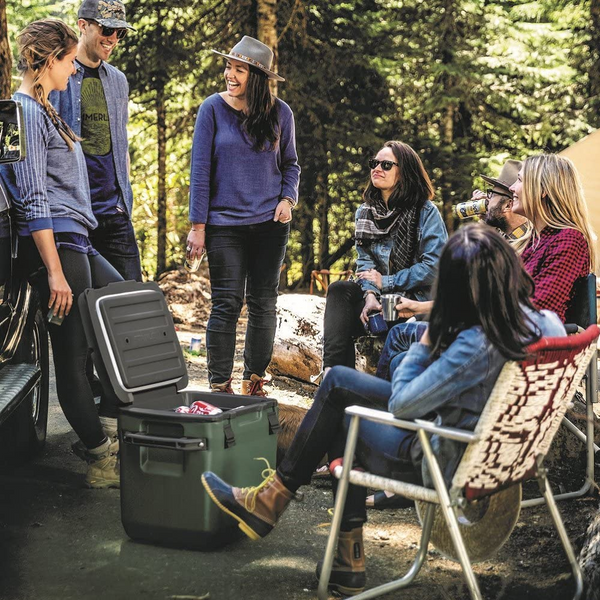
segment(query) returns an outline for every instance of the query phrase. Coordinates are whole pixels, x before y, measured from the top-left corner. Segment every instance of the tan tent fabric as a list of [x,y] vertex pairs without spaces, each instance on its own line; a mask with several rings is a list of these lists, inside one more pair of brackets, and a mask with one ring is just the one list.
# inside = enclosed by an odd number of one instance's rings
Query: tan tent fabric
[[561,155],[567,157],[573,161],[581,178],[590,217],[594,229],[597,235],[600,235],[600,130],[597,130],[576,143],[562,151]]

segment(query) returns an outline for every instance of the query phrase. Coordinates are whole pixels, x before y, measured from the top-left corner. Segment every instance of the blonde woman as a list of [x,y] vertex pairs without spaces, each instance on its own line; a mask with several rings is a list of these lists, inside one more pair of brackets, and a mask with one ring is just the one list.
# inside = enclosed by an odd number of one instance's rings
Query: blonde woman
[[[98,414],[86,373],[88,348],[76,299],[85,288],[101,286],[122,279],[115,269],[90,245],[88,233],[98,225],[92,211],[85,159],[78,138],[49,103],[48,96],[52,90],[65,90],[70,76],[73,72],[78,40],[76,33],[58,19],[44,19],[30,24],[18,35],[19,55],[18,69],[22,75],[22,83],[13,97],[23,105],[28,155],[25,161],[2,167],[1,174],[14,201],[19,238],[19,259],[21,271],[28,274],[43,307],[57,318],[48,325],[52,344],[58,397],[63,412],[85,447],[83,453],[89,464],[86,480],[89,487],[99,488],[120,486],[117,457],[118,443],[108,437]],[[106,425],[113,424],[119,400],[108,392],[103,398],[100,412],[106,419]]]
[[532,300],[537,309],[553,310],[564,323],[567,308],[573,296],[573,286],[578,279],[586,276],[596,268],[595,242],[596,237],[591,227],[579,177],[573,164],[569,159],[551,154],[528,157],[519,172],[517,181],[510,187],[513,197],[513,212],[528,218],[534,224],[527,235],[514,244],[520,254],[525,268],[535,281],[535,290]]

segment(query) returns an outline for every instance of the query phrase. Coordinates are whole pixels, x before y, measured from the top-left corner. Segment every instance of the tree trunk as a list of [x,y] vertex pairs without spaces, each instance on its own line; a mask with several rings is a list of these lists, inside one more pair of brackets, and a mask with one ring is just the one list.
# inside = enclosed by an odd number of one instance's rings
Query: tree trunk
[[320,269],[328,268],[324,266],[326,258],[330,255],[329,238],[329,198],[327,180],[327,172],[325,168],[318,174],[318,188],[320,191],[321,200],[319,203],[319,252],[318,265]]
[[158,170],[157,193],[157,264],[156,276],[157,277],[166,270],[166,245],[167,223],[167,205],[166,182],[166,148],[167,144],[166,127],[166,111],[164,87],[158,86],[156,94],[157,134],[157,152]]
[[0,0],[0,98],[9,98],[11,94],[11,82],[12,56],[10,44],[8,36],[8,28],[6,10],[6,0]]
[[591,59],[591,63],[588,78],[590,104],[588,114],[590,124],[597,128],[600,127],[600,0],[591,0],[590,7],[590,25],[589,30],[590,34],[589,47]]
[[579,561],[583,573],[584,581],[584,594],[585,600],[600,600],[600,512],[598,512],[588,527],[585,540],[580,554]]
[[[271,66],[272,71],[277,72],[278,57],[277,18],[277,0],[257,0],[257,27],[258,39],[271,48],[274,54],[273,63]],[[270,78],[269,83],[271,91],[274,95],[277,95],[277,81]]]

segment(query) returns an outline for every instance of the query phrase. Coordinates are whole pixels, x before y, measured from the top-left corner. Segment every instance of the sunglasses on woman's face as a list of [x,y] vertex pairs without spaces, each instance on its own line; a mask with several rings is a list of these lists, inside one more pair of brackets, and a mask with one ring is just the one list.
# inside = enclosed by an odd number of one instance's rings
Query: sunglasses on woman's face
[[101,30],[101,35],[105,37],[111,37],[116,31],[117,39],[121,40],[125,38],[128,32],[127,28],[117,28],[107,27],[95,21],[89,21],[97,25]]
[[381,168],[385,171],[390,171],[394,165],[399,166],[397,162],[386,160],[370,159],[368,163],[369,169],[374,170],[377,166],[381,165]]

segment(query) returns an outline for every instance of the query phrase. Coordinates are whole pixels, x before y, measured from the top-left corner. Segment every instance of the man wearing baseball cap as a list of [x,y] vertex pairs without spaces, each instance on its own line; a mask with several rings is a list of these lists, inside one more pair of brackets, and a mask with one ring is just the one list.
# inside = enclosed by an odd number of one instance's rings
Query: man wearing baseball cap
[[92,245],[112,264],[125,280],[141,280],[140,257],[131,220],[133,196],[129,175],[129,157],[127,133],[129,87],[125,75],[107,62],[115,47],[133,28],[126,20],[124,4],[119,0],[84,0],[78,11],[79,44],[75,63],[76,71],[71,77],[66,91],[51,94],[50,100],[75,133],[81,137],[87,165],[93,211],[99,223],[98,228],[89,234]]

